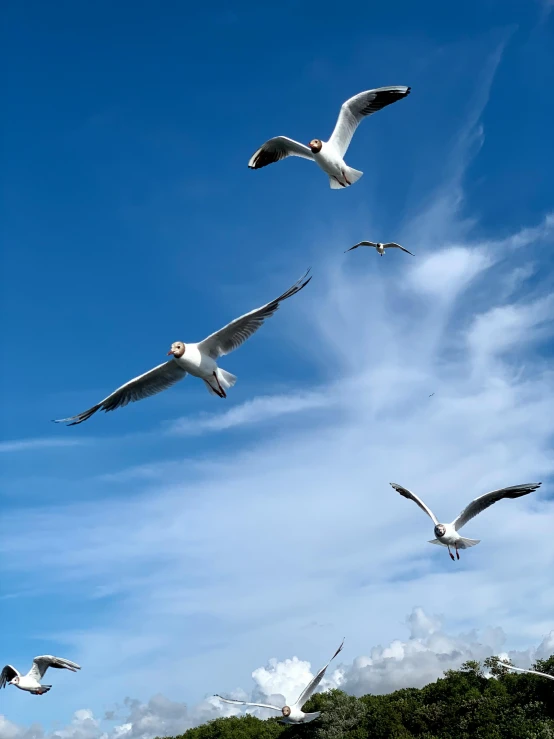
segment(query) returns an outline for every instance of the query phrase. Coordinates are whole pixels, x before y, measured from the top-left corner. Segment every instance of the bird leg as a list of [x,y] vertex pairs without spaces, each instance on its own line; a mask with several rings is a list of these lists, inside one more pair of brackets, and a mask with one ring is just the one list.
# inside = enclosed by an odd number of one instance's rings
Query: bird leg
[[342,171],[343,176],[345,181],[347,184],[347,185],[351,185],[352,183],[348,180],[344,171]]
[[455,545],[456,557],[458,561],[460,558],[459,551],[457,545]]
[[227,397],[225,392],[221,385],[217,376],[217,374],[214,370],[213,374],[219,389],[221,398],[225,398]]
[[450,557],[454,562],[455,558],[451,551],[450,550],[450,546],[448,546],[448,552]]
[[334,176],[334,178],[338,183],[342,187],[346,187],[346,185],[340,181],[337,177]]

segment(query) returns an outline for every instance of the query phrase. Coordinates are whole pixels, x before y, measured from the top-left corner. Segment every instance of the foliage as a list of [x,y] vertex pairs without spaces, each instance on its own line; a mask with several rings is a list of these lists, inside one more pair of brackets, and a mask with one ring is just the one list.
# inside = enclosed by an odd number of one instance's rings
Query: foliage
[[[321,717],[310,724],[299,726],[286,726],[273,719],[262,721],[252,716],[221,718],[187,731],[177,739],[350,739],[409,739],[413,737],[424,739],[554,739],[554,681],[536,676],[511,672],[499,664],[497,658],[488,658],[483,665],[474,661],[463,664],[459,670],[447,670],[443,677],[421,689],[403,689],[387,695],[366,695],[358,699],[339,690],[316,694],[304,707],[305,712],[322,711]],[[533,669],[554,675],[554,655],[547,659],[537,661]]]

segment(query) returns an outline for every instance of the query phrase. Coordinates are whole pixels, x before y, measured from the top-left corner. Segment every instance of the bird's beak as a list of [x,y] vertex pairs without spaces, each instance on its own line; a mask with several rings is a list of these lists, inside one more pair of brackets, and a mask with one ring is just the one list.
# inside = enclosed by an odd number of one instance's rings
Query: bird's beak
[[173,354],[173,350],[169,350],[171,351],[168,351],[166,356],[172,355]]

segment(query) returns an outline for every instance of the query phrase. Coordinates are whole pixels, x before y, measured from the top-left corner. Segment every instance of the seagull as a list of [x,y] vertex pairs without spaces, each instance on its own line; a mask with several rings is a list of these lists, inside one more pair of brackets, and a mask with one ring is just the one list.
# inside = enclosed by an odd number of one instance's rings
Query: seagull
[[247,166],[252,169],[259,169],[289,156],[297,156],[315,161],[329,177],[331,189],[340,189],[348,186],[359,180],[363,173],[346,165],[343,159],[356,129],[362,119],[407,96],[412,88],[404,86],[388,86],[361,92],[343,103],[335,128],[329,140],[312,139],[308,146],[284,136],[278,136],[267,141],[254,153]]
[[550,675],[550,674],[538,671],[519,668],[501,661],[499,661],[499,665],[523,673],[537,675],[548,678],[549,679],[554,680],[554,675]]
[[266,708],[282,712],[283,717],[280,721],[285,724],[301,724],[310,722],[318,718],[321,712],[305,713],[301,710],[303,705],[311,698],[324,676],[327,668],[333,659],[342,651],[344,640],[328,662],[317,674],[303,691],[295,703],[291,706],[286,705],[281,708],[273,705],[260,703],[255,703],[230,699],[225,698],[219,695],[214,696],[227,703]]
[[367,241],[361,241],[344,252],[346,253],[361,246],[375,247],[378,253],[382,256],[384,255],[387,248],[398,248],[407,253],[415,257],[415,255],[402,246],[397,243],[393,242],[384,243]]
[[504,488],[487,493],[473,500],[458,516],[452,523],[446,524],[440,523],[430,509],[414,493],[398,484],[390,483],[393,488],[404,497],[413,500],[432,520],[435,525],[434,530],[436,538],[428,543],[446,546],[452,560],[456,559],[450,550],[451,545],[455,550],[457,559],[460,560],[459,549],[465,549],[476,545],[481,541],[461,537],[457,532],[470,520],[496,502],[505,498],[518,498],[534,491],[542,484],[538,482],[525,484]]
[[167,355],[172,355],[172,359],[125,383],[100,402],[78,415],[53,421],[71,426],[82,423],[99,410],[110,411],[158,393],[172,386],[185,377],[188,373],[203,380],[209,392],[221,398],[227,398],[226,390],[236,383],[237,377],[217,366],[217,359],[237,348],[260,328],[264,321],[275,313],[281,302],[289,298],[304,288],[312,278],[307,276],[309,269],[296,283],[274,300],[236,319],[199,343],[185,343],[178,341],[172,344]]
[[0,688],[4,688],[8,684],[13,685],[21,690],[28,692],[34,695],[42,695],[46,693],[51,689],[52,685],[42,685],[40,682],[49,667],[59,669],[67,669],[74,672],[81,669],[79,665],[73,662],[63,658],[59,658],[51,655],[36,656],[33,661],[33,665],[26,675],[21,675],[12,665],[6,665],[0,674]]

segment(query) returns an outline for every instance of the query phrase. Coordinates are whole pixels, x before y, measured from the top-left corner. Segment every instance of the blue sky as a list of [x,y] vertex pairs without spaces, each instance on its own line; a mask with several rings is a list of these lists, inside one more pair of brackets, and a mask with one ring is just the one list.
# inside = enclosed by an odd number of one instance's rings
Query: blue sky
[[[2,659],[23,669],[35,654],[56,653],[81,662],[83,673],[55,675],[53,691],[39,700],[10,688],[0,696],[0,718],[10,739],[26,738],[33,722],[47,731],[74,723],[70,739],[92,739],[125,724],[126,739],[150,739],[140,720],[169,701],[189,704],[182,726],[218,711],[206,698],[213,692],[253,691],[251,672],[275,656],[288,677],[276,692],[292,689],[295,656],[318,668],[345,633],[343,687],[379,689],[352,672],[376,645],[402,643],[403,656],[422,638],[433,656],[441,652],[431,637],[440,632],[454,665],[464,644],[481,644],[467,655],[494,649],[519,650],[529,658],[549,645],[554,602],[547,574],[554,561],[553,541],[537,543],[532,534],[552,529],[552,381],[554,173],[550,126],[554,113],[554,28],[549,3],[480,1],[454,6],[436,2],[355,4],[347,15],[328,3],[211,4],[204,9],[182,3],[5,3],[1,46],[9,80],[4,99],[2,169],[2,442]],[[166,393],[68,429],[49,422],[88,408],[124,381],[162,362],[172,340],[199,340],[241,313],[265,302],[293,283],[311,264],[315,279],[222,366],[240,378],[225,402],[211,396],[191,377]],[[346,192],[331,191],[322,172],[299,159],[254,172],[245,167],[252,152],[269,137],[283,133],[304,142],[331,134],[341,101],[363,89],[392,84],[412,85],[412,95],[361,124],[345,159],[365,176]],[[425,543],[432,533],[419,510],[391,492],[389,480],[411,487],[447,517],[490,488],[543,479],[543,490],[522,502],[501,504],[467,528],[467,536],[484,539],[453,568],[442,551]],[[342,251],[362,238],[402,241],[416,256],[359,252]],[[439,660],[390,678],[386,689],[436,678],[446,662]],[[443,598],[455,582],[465,607]]]

